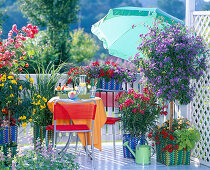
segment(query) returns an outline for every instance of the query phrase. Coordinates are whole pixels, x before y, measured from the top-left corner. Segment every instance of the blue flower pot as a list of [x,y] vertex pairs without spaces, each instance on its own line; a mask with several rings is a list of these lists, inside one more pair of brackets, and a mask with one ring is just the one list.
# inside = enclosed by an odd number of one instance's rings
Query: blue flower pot
[[17,126],[10,126],[10,133],[8,127],[1,128],[0,131],[0,145],[4,145],[10,143],[17,143],[17,142],[18,127]]
[[[145,140],[146,140],[144,135],[140,137],[131,137],[130,134],[123,134],[123,144],[128,141],[128,144],[131,149],[135,152],[136,148],[136,146],[138,143],[138,141],[140,145],[145,145]],[[123,152],[124,158],[131,158],[135,159],[131,152],[129,150],[126,146],[123,146]]]
[[105,79],[100,78],[99,80],[98,78],[97,84],[97,88],[108,90],[120,90],[122,86],[122,83],[115,82],[117,81],[115,79],[111,79],[111,81],[107,82],[106,83]]

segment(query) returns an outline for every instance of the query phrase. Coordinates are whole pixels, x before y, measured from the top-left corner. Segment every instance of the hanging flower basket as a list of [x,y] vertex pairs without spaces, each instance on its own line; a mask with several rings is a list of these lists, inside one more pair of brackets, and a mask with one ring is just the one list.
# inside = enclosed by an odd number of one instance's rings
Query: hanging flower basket
[[189,165],[190,163],[190,159],[191,151],[183,150],[185,149],[179,150],[174,150],[171,152],[167,151],[167,149],[164,153],[162,150],[164,148],[164,144],[156,144],[157,160],[157,162],[159,162],[168,166],[169,165]]
[[122,89],[122,83],[116,82],[116,80],[114,79],[112,79],[108,82],[106,82],[104,78],[101,78],[97,79],[97,89],[113,90],[118,90]]
[[9,128],[7,127],[0,128],[0,145],[4,145],[10,143],[17,143],[18,127],[16,126],[10,126],[10,131],[9,133]]

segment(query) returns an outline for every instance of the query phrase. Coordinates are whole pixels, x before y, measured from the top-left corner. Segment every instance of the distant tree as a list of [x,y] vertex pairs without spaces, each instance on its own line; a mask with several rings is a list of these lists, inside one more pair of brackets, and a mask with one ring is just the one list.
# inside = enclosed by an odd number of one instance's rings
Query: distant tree
[[185,6],[183,2],[179,0],[158,0],[158,4],[157,2],[159,8],[164,11],[173,16],[178,18],[182,20],[185,18]]
[[209,3],[203,6],[202,9],[204,11],[210,11],[210,1]]
[[139,0],[80,0],[80,5],[81,10],[79,14],[80,16],[81,24],[80,26],[85,29],[83,30],[86,32],[90,32],[91,26],[106,15],[108,13],[109,9],[114,8],[126,6],[131,6],[142,7],[142,5]]
[[6,12],[5,8],[2,8],[2,6],[4,2],[4,0],[0,0],[0,8],[1,6],[0,11],[0,30],[2,30],[2,27],[4,19],[3,17],[5,12]]
[[85,33],[83,29],[77,29],[79,30],[74,30],[74,31],[70,33],[71,38],[70,43],[71,47],[70,49],[70,53],[72,57],[74,63],[86,63],[91,60],[91,58],[95,55],[99,48],[99,46],[97,46],[95,41],[94,40],[89,33]]
[[55,50],[55,56],[58,56],[56,64],[60,64],[62,62],[67,60],[70,56],[68,52],[67,46],[67,42],[69,37],[69,33],[70,25],[71,24],[75,23],[77,19],[77,13],[79,10],[78,0],[18,0],[19,2],[19,6],[25,17],[27,17],[30,21],[32,23],[41,27],[42,28],[47,28],[47,33],[49,37],[51,45]]

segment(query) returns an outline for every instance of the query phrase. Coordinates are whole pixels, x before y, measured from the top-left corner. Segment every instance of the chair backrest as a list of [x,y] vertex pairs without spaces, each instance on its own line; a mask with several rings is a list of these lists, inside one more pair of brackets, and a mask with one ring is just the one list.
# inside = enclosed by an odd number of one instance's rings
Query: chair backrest
[[61,119],[90,119],[94,120],[95,118],[96,108],[96,104],[95,100],[94,100],[74,101],[66,99],[60,99],[56,101],[54,105],[54,120]]

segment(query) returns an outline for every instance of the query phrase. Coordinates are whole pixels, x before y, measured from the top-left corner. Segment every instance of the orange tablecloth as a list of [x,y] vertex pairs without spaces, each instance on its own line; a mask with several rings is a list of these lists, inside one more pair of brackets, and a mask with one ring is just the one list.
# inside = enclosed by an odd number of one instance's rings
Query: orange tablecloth
[[[105,123],[107,118],[106,116],[106,112],[105,111],[103,102],[101,98],[100,98],[97,97],[93,99],[96,101],[97,105],[95,118],[93,130],[93,137],[94,147],[98,148],[101,152],[101,129]],[[90,129],[91,127],[91,121],[93,120],[73,120],[73,123],[76,124],[86,124]],[[70,121],[66,120],[57,120],[56,124],[58,125],[62,125],[64,124],[69,125],[70,123]],[[54,108],[54,104],[55,100],[51,102],[49,100],[47,104],[51,112],[53,113]],[[80,139],[83,145],[84,147],[85,145],[85,137],[84,133],[78,133]],[[92,144],[91,143],[91,137],[90,133],[88,133],[87,138],[88,145]]]

